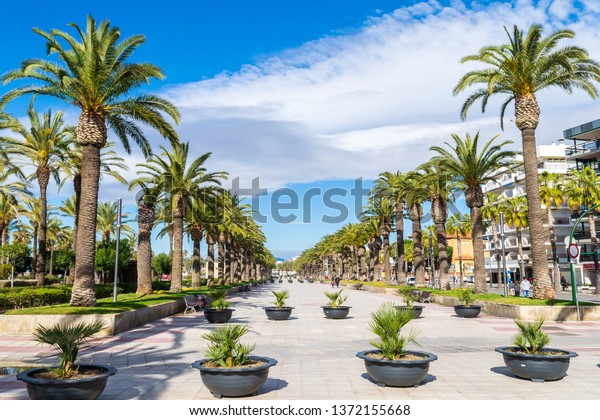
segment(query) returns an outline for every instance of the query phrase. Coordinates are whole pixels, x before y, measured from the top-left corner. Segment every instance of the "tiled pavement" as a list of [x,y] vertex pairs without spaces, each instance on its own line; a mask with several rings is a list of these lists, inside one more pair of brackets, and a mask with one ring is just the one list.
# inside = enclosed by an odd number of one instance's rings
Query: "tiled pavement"
[[[576,351],[580,356],[573,359],[567,376],[561,380],[541,384],[515,378],[504,366],[501,355],[492,350],[498,346],[509,345],[516,329],[512,320],[485,315],[472,319],[456,318],[452,308],[427,303],[422,317],[410,323],[421,332],[418,339],[424,350],[438,355],[439,360],[432,363],[424,384],[415,388],[380,387],[370,381],[363,364],[355,355],[359,351],[371,348],[368,341],[373,337],[367,327],[370,313],[386,300],[400,300],[398,296],[345,289],[351,309],[350,316],[342,320],[326,320],[320,307],[325,301],[324,291],[330,290],[330,285],[285,283],[263,286],[230,298],[235,310],[232,321],[246,324],[251,328],[244,341],[257,343],[254,354],[274,357],[279,363],[270,370],[269,379],[258,395],[247,399],[276,400],[317,400],[321,399],[404,400],[408,399],[459,400],[493,399],[512,400],[550,399],[567,400],[600,400],[600,322],[546,322],[545,326],[552,339],[551,346]],[[214,327],[200,313],[172,316],[137,328],[114,337],[97,339],[82,351],[82,360],[113,365],[120,371],[110,379],[101,399],[134,400],[179,400],[212,399],[211,394],[203,385],[198,371],[189,365],[200,358],[206,345],[201,335]],[[37,344],[26,336],[0,336],[0,367],[47,365],[55,362],[56,356],[52,349]],[[263,308],[273,299],[270,290],[286,287],[291,293],[289,304],[295,308],[289,321],[271,321],[266,318]],[[0,375],[0,399],[27,399],[25,385],[15,379],[15,375]]]

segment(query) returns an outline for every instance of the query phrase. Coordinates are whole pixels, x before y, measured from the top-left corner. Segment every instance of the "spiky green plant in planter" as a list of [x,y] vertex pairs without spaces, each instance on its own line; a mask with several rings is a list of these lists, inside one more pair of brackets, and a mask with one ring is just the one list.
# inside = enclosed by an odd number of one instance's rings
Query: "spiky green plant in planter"
[[341,307],[346,300],[348,296],[342,296],[342,290],[335,292],[325,292],[325,294],[329,300],[328,301],[327,306],[331,307],[332,308],[337,308]]
[[289,293],[286,289],[282,291],[271,291],[274,296],[275,296],[275,300],[271,303],[275,305],[276,308],[280,309],[286,307],[286,301],[289,297]]
[[410,308],[413,306],[413,302],[418,301],[420,297],[414,292],[418,289],[412,286],[402,286],[397,289],[397,293],[402,296],[405,302],[407,307]]
[[550,337],[545,333],[541,329],[545,320],[542,318],[531,322],[526,322],[522,320],[515,319],[516,324],[520,330],[513,338],[513,344],[523,352],[529,354],[544,354],[544,348],[550,343]]
[[407,336],[403,336],[401,333],[404,326],[414,318],[414,313],[411,311],[398,311],[392,302],[385,302],[375,312],[371,314],[372,319],[369,324],[369,328],[378,338],[369,343],[379,350],[388,360],[396,360],[400,359],[406,355],[406,346],[411,343],[421,346],[416,341],[419,331],[412,329]]
[[466,306],[471,306],[475,299],[475,295],[471,289],[463,288],[462,289],[458,289],[458,298],[461,303]]
[[251,352],[255,349],[255,344],[248,345],[240,343],[240,338],[250,330],[246,325],[233,324],[228,324],[216,328],[209,333],[204,334],[202,337],[211,343],[207,349],[205,355],[209,362],[215,366],[222,367],[236,367],[243,366],[247,361]]
[[49,327],[38,325],[34,331],[33,335],[36,341],[44,344],[48,344],[56,348],[59,352],[60,359],[58,367],[55,371],[61,379],[67,379],[73,376],[77,371],[75,367],[75,362],[78,356],[81,345],[89,338],[101,331],[105,324],[102,320],[91,323],[80,323],[66,326],[56,325]]
[[230,303],[224,298],[227,296],[225,290],[219,290],[214,292],[211,295],[212,298],[211,307],[212,308],[218,311],[222,311],[225,309],[230,307]]

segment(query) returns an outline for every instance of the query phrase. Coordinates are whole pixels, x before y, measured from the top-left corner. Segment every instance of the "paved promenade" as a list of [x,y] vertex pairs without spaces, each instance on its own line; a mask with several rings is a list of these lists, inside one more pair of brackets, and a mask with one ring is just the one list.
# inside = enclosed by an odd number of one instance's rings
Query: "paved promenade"
[[[421,332],[418,338],[423,350],[437,354],[440,360],[432,363],[424,384],[415,388],[380,387],[369,380],[362,361],[354,355],[359,351],[371,348],[369,341],[374,337],[367,327],[371,312],[386,300],[401,301],[398,296],[344,288],[351,311],[347,320],[326,320],[320,307],[326,300],[324,292],[332,289],[330,285],[314,284],[285,283],[265,285],[229,298],[235,310],[232,322],[248,324],[250,330],[244,341],[258,344],[253,354],[274,357],[279,363],[270,370],[269,379],[258,395],[247,399],[274,400],[423,400],[475,400],[479,399],[526,400],[548,399],[569,400],[600,400],[600,322],[547,322],[545,330],[551,335],[551,347],[569,349],[580,354],[573,360],[567,376],[561,380],[541,384],[515,378],[504,366],[501,355],[493,351],[496,346],[511,345],[511,338],[516,331],[513,320],[484,315],[474,319],[462,319],[455,316],[452,308],[426,303],[422,317],[410,323]],[[205,321],[202,313],[172,316],[137,328],[114,337],[97,339],[82,351],[82,359],[86,362],[109,364],[118,368],[119,372],[110,379],[101,399],[134,400],[189,400],[214,398],[203,385],[198,371],[189,365],[202,357],[206,344],[201,335],[215,327]],[[48,347],[36,343],[26,336],[0,336],[0,367],[47,365],[55,362],[56,354]],[[270,291],[277,288],[289,289],[291,297],[288,303],[295,308],[289,321],[269,321],[262,308],[274,299]],[[28,399],[25,384],[16,380],[14,375],[0,375],[0,399]]]

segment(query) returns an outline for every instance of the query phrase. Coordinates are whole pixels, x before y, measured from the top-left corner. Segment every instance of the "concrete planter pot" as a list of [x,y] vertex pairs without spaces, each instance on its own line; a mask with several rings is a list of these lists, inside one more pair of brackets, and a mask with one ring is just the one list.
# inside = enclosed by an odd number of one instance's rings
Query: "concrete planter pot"
[[326,317],[332,319],[342,319],[347,317],[349,313],[349,311],[351,307],[347,306],[334,307],[328,306],[322,306],[323,311]]
[[255,395],[264,384],[268,378],[269,368],[277,364],[277,360],[271,358],[256,356],[252,356],[248,359],[265,362],[265,364],[258,366],[227,368],[215,368],[202,366],[208,359],[199,360],[193,363],[192,367],[199,369],[202,381],[215,398],[228,397],[236,397],[250,395]]
[[422,314],[424,307],[425,306],[416,306],[414,305],[410,307],[406,306],[395,306],[396,309],[404,311],[412,311],[414,314],[414,319],[419,318]]
[[101,374],[87,378],[73,379],[46,379],[31,377],[37,373],[57,367],[31,369],[18,374],[17,379],[26,383],[29,396],[32,400],[94,400],[98,398],[104,390],[109,376],[113,375],[118,371],[114,367],[102,365],[79,365],[78,369],[90,369],[104,371]]
[[275,320],[287,320],[291,315],[293,307],[284,307],[280,308],[274,307],[265,307],[264,309],[268,319]]
[[380,386],[408,387],[413,386],[418,386],[428,373],[430,363],[437,360],[437,355],[429,353],[414,351],[408,351],[407,354],[423,357],[423,359],[402,361],[403,360],[387,360],[370,357],[368,354],[381,354],[380,350],[368,350],[357,353],[357,357],[363,359],[368,375]]
[[494,350],[502,354],[505,364],[512,373],[521,378],[528,379],[534,382],[543,382],[547,380],[558,380],[565,376],[569,366],[571,358],[578,356],[577,353],[564,350],[546,348],[545,351],[561,353],[554,355],[530,354],[518,353],[516,347],[499,347]]
[[454,310],[457,316],[459,317],[468,318],[472,318],[476,317],[480,314],[481,310],[481,306],[475,305],[468,305],[470,306],[462,305],[454,305]]
[[226,323],[231,319],[234,309],[228,309],[218,310],[210,308],[211,309],[205,309],[204,312],[205,319],[210,323]]

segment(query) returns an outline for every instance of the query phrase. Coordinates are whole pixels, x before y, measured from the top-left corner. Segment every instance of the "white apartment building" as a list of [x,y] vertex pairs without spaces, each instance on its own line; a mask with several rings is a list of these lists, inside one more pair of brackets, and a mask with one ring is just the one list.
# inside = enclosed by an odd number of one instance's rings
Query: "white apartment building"
[[[530,241],[527,227],[522,230],[523,257],[525,269],[525,273],[520,273],[520,260],[518,250],[517,233],[513,226],[504,225],[504,243],[507,269],[510,279],[521,279],[525,276],[531,278]],[[525,177],[522,165],[512,168],[503,168],[496,173],[494,181],[490,181],[483,186],[484,193],[493,192],[504,198],[509,198],[526,195]],[[538,159],[538,173],[547,172],[565,174],[574,167],[574,163],[567,161],[564,143],[554,144],[548,145],[541,145],[537,147]],[[564,245],[565,237],[569,236],[573,227],[570,209],[566,206],[551,210],[552,214],[556,238],[558,259],[561,274],[570,279],[566,249]],[[492,284],[496,284],[502,276],[502,263],[499,274],[495,254],[496,244],[493,243],[493,233],[489,227],[484,236],[486,240],[486,251],[485,266]],[[549,238],[546,243],[546,250],[549,268],[553,267],[551,246]],[[517,161],[522,161],[522,157],[518,157]],[[501,242],[497,248],[501,249]],[[560,276],[555,280],[560,281]],[[500,233],[497,238],[500,241]]]

